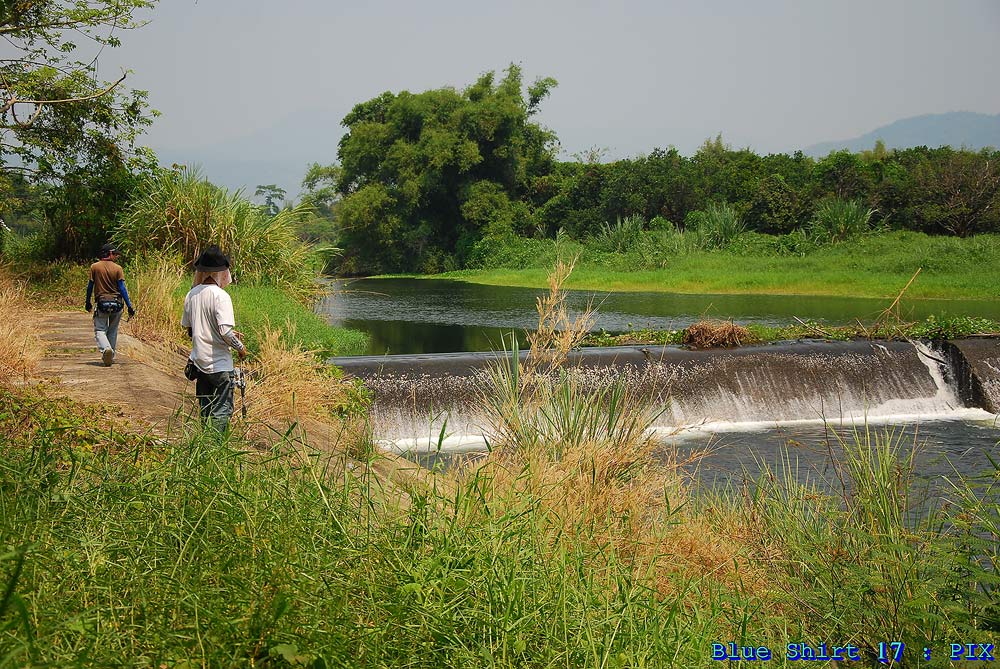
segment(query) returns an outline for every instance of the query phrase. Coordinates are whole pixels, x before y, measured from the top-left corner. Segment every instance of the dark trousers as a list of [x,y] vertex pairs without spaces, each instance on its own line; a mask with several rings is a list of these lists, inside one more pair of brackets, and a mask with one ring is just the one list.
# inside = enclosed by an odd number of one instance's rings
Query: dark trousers
[[234,395],[233,372],[228,371],[208,374],[200,371],[196,383],[196,392],[200,406],[200,413],[202,421],[211,425],[220,432],[224,432],[228,428],[229,422],[234,410]]

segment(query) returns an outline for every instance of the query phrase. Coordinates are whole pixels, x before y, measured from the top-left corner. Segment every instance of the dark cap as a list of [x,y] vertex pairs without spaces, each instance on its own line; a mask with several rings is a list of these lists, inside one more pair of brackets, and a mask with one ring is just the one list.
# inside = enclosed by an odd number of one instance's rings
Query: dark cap
[[111,243],[107,243],[102,246],[99,251],[100,255],[99,257],[103,258],[108,256],[112,254],[112,253],[117,254],[118,252],[117,246]]
[[204,250],[194,262],[194,269],[198,271],[211,272],[223,271],[230,268],[230,260],[220,249],[217,245],[211,245]]

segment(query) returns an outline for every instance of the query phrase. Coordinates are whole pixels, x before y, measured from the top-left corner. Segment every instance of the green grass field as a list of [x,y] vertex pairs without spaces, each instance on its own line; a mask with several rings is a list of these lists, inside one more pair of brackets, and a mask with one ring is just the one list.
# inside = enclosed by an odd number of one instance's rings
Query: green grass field
[[233,300],[238,326],[247,335],[247,343],[251,350],[256,350],[261,330],[266,326],[279,328],[284,332],[295,332],[288,340],[316,353],[322,357],[362,354],[367,348],[367,335],[358,331],[335,327],[330,325],[306,306],[292,299],[280,289],[265,286],[235,285],[228,289]]
[[[581,244],[567,244],[566,253],[579,256],[576,268],[565,287],[575,289],[617,291],[648,291],[720,294],[801,294],[890,298],[899,293],[918,269],[922,271],[906,293],[909,298],[995,298],[1000,296],[1000,235],[981,235],[973,238],[933,237],[909,231],[866,235],[841,244],[820,247],[804,255],[780,255],[751,248],[714,251],[696,251],[663,257],[656,261],[661,267],[651,268],[649,255],[597,253]],[[505,286],[544,287],[555,255],[554,244],[528,241],[539,246],[531,258],[520,258],[515,267],[496,266],[429,276],[479,283]]]
[[[998,629],[1000,521],[996,471],[977,481],[955,480],[949,505],[926,510],[914,496],[909,446],[891,435],[864,431],[845,442],[844,494],[797,483],[796,471],[779,467],[743,487],[708,494],[657,473],[656,460],[625,461],[601,447],[577,453],[560,441],[561,461],[509,460],[436,489],[413,488],[403,502],[361,466],[345,470],[342,460],[277,437],[270,448],[197,434],[168,443],[132,432],[113,417],[33,389],[0,390],[0,666],[290,667],[710,667],[713,642],[771,646],[779,667],[790,641],[850,643],[862,649],[865,666],[876,666],[877,644],[887,639],[906,642],[905,667],[927,646],[941,659],[955,638],[987,642]],[[570,485],[539,477],[546,472],[570,477]],[[553,490],[574,496],[566,504]]]

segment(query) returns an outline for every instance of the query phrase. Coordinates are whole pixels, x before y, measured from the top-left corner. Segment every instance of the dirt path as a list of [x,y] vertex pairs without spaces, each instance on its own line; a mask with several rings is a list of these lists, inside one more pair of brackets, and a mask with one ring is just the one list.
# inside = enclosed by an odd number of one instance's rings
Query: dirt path
[[173,353],[149,346],[127,334],[128,326],[123,322],[119,332],[117,361],[110,367],[104,366],[97,351],[91,315],[80,311],[55,311],[42,314],[43,338],[47,349],[38,371],[43,378],[59,382],[66,395],[82,402],[120,405],[127,413],[150,425],[157,433],[166,435],[179,410],[189,411],[192,406],[193,386],[182,375],[184,356],[181,352]]
[[[172,351],[145,343],[127,334],[128,326],[123,322],[119,333],[117,361],[110,367],[105,367],[100,359],[94,337],[92,316],[82,311],[52,311],[41,314],[42,336],[48,349],[37,370],[42,378],[59,383],[60,391],[79,402],[112,404],[120,407],[124,414],[142,423],[156,434],[165,437],[175,433],[197,413],[193,385],[182,374],[187,351]],[[384,453],[367,464],[380,481],[383,492],[396,491],[406,497],[405,491],[417,486],[426,489],[442,488],[444,484],[435,482],[426,470],[396,455]],[[335,453],[341,452],[338,426],[310,419],[296,420],[300,433],[309,433],[309,444]],[[359,475],[365,466],[344,455],[344,465]]]

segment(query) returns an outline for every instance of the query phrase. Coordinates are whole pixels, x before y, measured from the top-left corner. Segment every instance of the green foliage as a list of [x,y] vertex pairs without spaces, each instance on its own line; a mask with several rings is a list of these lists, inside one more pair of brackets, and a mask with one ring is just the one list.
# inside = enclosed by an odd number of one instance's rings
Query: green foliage
[[912,186],[909,212],[921,228],[933,232],[943,232],[963,237],[1000,228],[1000,162],[996,151],[984,150],[980,152],[957,151],[944,147],[919,157],[912,168]]
[[703,247],[709,249],[720,249],[728,245],[732,240],[745,231],[746,226],[741,217],[733,207],[726,203],[714,203],[709,204],[703,212],[693,212],[685,222],[687,230],[691,230],[691,224],[693,224],[693,231],[699,238]]
[[258,185],[255,190],[254,197],[264,197],[264,202],[263,207],[266,213],[271,216],[275,216],[281,209],[281,203],[285,200],[287,195],[286,191],[275,184],[269,184],[265,185]]
[[819,243],[838,243],[869,231],[871,219],[875,211],[869,208],[860,200],[847,200],[840,198],[832,198],[821,201],[818,205],[810,225],[809,235]]
[[341,170],[338,188],[343,197],[340,213],[345,258],[341,268],[348,273],[380,271],[436,271],[457,267],[481,237],[533,230],[527,198],[533,178],[546,174],[552,165],[554,135],[528,120],[555,82],[543,78],[528,89],[528,102],[523,97],[520,67],[511,65],[498,83],[490,72],[462,92],[447,88],[418,93],[387,93],[355,107],[342,123],[349,129],[339,147]]
[[115,238],[125,252],[134,256],[167,251],[177,253],[187,262],[193,262],[203,249],[211,244],[218,244],[230,257],[236,279],[257,284],[269,284],[303,297],[315,291],[315,278],[319,259],[314,249],[300,241],[297,235],[297,225],[313,213],[307,205],[283,210],[271,217],[237,193],[230,193],[203,179],[195,170],[161,170],[142,179],[136,193],[120,219]]
[[936,317],[932,315],[925,320],[912,326],[909,330],[911,337],[939,340],[950,339],[974,335],[991,334],[1000,333],[1000,323],[984,318],[963,316],[957,317]]
[[[282,329],[288,342],[300,345],[303,349],[313,351],[321,358],[343,355],[357,355],[365,353],[368,344],[367,335],[361,332],[331,326],[306,306],[290,299],[280,290],[266,286],[234,285],[228,288],[241,328],[246,336],[246,342],[252,351],[258,350],[260,335],[266,326]],[[284,327],[287,322],[291,327]]]
[[481,268],[492,267],[512,269],[524,269],[532,267],[537,267],[539,263],[545,262],[545,258],[555,259],[555,248],[552,241],[523,238],[512,235],[503,236],[487,236],[477,242],[472,249],[467,265],[472,268]]
[[[46,186],[37,205],[52,230],[51,256],[85,258],[107,240],[107,234],[132,185],[132,173],[148,169],[154,161],[147,150],[135,146],[135,140],[154,114],[147,109],[145,91],[129,91],[117,82],[103,82],[98,77],[96,51],[119,46],[121,32],[141,25],[134,15],[153,6],[156,0],[104,0],[85,2],[10,0],[0,3],[0,31],[12,53],[0,60],[0,185],[24,173],[31,181]],[[94,54],[79,54],[77,44],[80,40],[95,47]]]
[[631,216],[623,219],[619,217],[614,224],[604,223],[599,234],[593,239],[593,245],[600,250],[613,253],[626,253],[634,249],[639,242],[644,225],[643,219],[639,216]]

